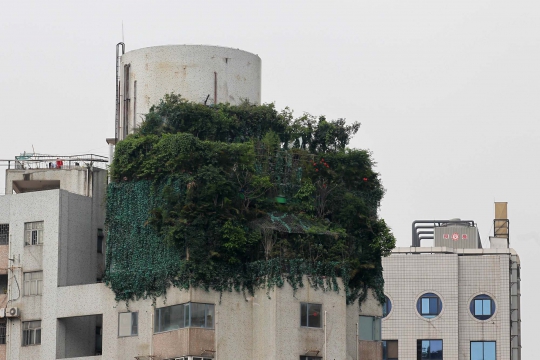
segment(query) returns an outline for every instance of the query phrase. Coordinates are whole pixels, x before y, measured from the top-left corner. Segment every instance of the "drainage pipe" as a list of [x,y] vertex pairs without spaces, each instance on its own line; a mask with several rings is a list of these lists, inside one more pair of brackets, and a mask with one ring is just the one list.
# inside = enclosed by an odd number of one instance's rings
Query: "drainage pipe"
[[324,314],[324,359],[326,360],[327,358],[327,311],[325,311]]

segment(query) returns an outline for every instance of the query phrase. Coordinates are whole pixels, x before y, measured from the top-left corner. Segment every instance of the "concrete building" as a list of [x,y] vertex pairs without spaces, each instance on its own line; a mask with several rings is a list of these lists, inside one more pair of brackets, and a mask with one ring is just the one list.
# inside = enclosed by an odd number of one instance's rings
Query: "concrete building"
[[383,260],[386,300],[382,325],[382,334],[385,346],[383,359],[430,359],[521,360],[520,329],[520,264],[518,255],[509,246],[509,229],[505,203],[496,203],[495,234],[490,239],[490,248],[483,249],[475,222],[457,219],[434,221],[414,221],[413,226],[413,241],[411,247],[394,249],[391,255]]
[[308,285],[295,292],[289,285],[269,291],[259,289],[254,296],[246,296],[240,292],[220,293],[196,289],[182,290],[171,288],[153,304],[151,299],[117,303],[113,292],[100,281],[104,268],[105,235],[104,222],[107,173],[102,167],[107,159],[87,156],[83,157],[62,157],[63,165],[53,168],[57,160],[53,157],[28,157],[11,162],[6,174],[6,195],[0,197],[0,291],[0,340],[0,359],[63,359],[67,358],[121,360],[128,359],[241,360],[264,359],[268,360],[379,359],[382,355],[382,344],[380,339],[382,308],[371,292],[361,308],[356,304],[346,305],[345,292],[315,290]]
[[124,44],[117,45],[117,81],[116,118],[116,137],[119,141],[132,132],[142,121],[152,105],[156,105],[165,94],[175,93],[190,101],[207,104],[226,103],[239,105],[244,99],[259,105],[261,101],[261,60],[259,56],[242,50],[216,46],[188,45],[157,46],[130,51],[124,54]]

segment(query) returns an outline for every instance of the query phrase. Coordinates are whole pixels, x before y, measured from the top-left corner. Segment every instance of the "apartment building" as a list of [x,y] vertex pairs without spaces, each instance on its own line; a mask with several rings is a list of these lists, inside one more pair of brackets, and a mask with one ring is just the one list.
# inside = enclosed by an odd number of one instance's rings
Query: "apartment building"
[[252,297],[239,292],[220,293],[198,289],[181,290],[172,288],[154,302],[149,298],[128,303],[116,302],[114,293],[100,281],[105,264],[106,231],[104,227],[107,173],[103,168],[107,159],[89,155],[81,157],[61,157],[62,165],[56,166],[56,157],[32,156],[10,162],[10,167],[6,172],[6,195],[0,197],[0,344],[0,359],[149,359],[155,360],[172,359],[195,360],[222,359],[312,360],[327,359],[379,359],[382,355],[381,328],[382,307],[371,292],[360,308],[357,304],[347,305],[344,292],[314,290],[308,285],[295,291],[288,285],[268,291],[259,289]]
[[507,218],[506,203],[496,203],[496,214],[494,222],[494,236],[489,238],[490,248],[483,248],[476,224],[472,221],[466,221],[458,219],[414,221],[413,226],[413,239],[411,247],[396,248],[389,257],[383,259],[386,301],[383,308],[382,332],[384,347],[383,359],[428,359],[521,360],[520,331],[520,263],[518,254],[509,247],[509,222]]

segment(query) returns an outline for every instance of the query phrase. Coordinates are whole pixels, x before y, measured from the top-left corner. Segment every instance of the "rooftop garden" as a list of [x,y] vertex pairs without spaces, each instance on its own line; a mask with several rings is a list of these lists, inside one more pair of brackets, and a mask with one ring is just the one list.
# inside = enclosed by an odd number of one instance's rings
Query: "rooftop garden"
[[[349,142],[359,129],[359,123],[347,124],[344,119],[331,120],[306,114],[295,118],[289,108],[278,112],[273,104],[255,105],[247,103],[237,106],[222,104],[211,106],[189,102],[171,93],[150,110],[140,128],[116,146],[107,200],[107,225],[108,229],[106,282],[116,294],[117,300],[130,300],[164,295],[170,286],[186,289],[196,287],[220,291],[238,291],[253,294],[255,289],[281,287],[286,281],[295,289],[305,286],[303,276],[317,289],[345,292],[348,303],[363,302],[368,288],[374,289],[380,302],[384,301],[381,257],[388,255],[396,242],[389,228],[377,213],[384,191],[369,151],[348,148]],[[344,286],[340,289],[337,278],[342,278]]]

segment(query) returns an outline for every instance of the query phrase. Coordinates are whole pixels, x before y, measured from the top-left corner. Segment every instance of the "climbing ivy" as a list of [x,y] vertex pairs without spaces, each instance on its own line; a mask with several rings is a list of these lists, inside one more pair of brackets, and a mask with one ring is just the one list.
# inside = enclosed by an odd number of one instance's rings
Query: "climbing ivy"
[[359,124],[346,125],[343,119],[332,121],[307,115],[295,119],[289,109],[279,112],[270,104],[258,106],[246,103],[239,106],[222,104],[210,107],[185,101],[172,93],[151,109],[139,130],[118,144],[111,170],[111,183],[108,188],[107,207],[108,245],[105,281],[115,292],[118,301],[163,296],[169,286],[185,289],[195,287],[220,291],[240,291],[253,294],[256,289],[280,287],[287,281],[295,290],[304,286],[302,279],[306,274],[311,286],[325,290],[340,291],[336,278],[342,278],[348,303],[364,301],[368,287],[375,290],[379,301],[384,301],[381,256],[387,256],[395,244],[395,239],[384,221],[376,215],[384,192],[369,151],[347,148],[350,138],[359,130]]

